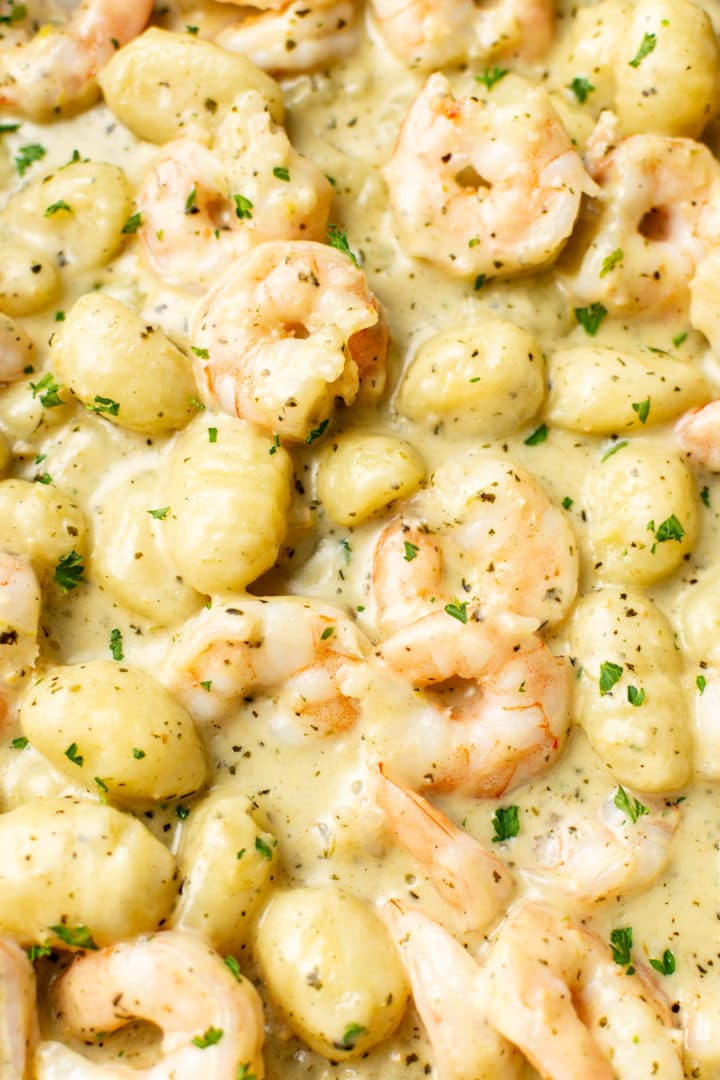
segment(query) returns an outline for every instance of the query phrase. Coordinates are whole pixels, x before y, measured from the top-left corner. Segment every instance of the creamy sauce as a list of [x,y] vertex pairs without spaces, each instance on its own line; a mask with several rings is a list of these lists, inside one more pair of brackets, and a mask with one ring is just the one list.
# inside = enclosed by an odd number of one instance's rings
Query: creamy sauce
[[[507,282],[488,282],[481,290],[404,255],[397,241],[379,169],[389,158],[401,121],[423,80],[392,57],[374,29],[354,55],[323,72],[286,79],[287,129],[296,148],[337,181],[332,214],[359,253],[370,286],[388,310],[391,338],[389,391],[380,407],[337,409],[335,426],[323,442],[294,449],[298,505],[311,509],[312,530],[294,529],[275,568],[250,587],[253,595],[293,594],[321,599],[347,609],[372,641],[378,638],[370,582],[373,543],[395,508],[356,527],[335,526],[316,497],[317,466],[325,444],[339,432],[360,427],[393,433],[420,450],[429,476],[440,464],[478,445],[478,438],[457,438],[403,418],[392,407],[400,376],[419,345],[443,330],[491,318],[503,318],[534,333],[546,354],[558,346],[589,344],[552,270]],[[278,839],[284,883],[294,887],[332,883],[372,904],[389,896],[419,903],[457,933],[453,912],[439,900],[415,859],[392,847],[366,797],[363,766],[379,728],[412,721],[380,683],[365,701],[365,721],[346,734],[323,740],[304,733],[270,700],[261,696],[239,707],[230,721],[205,730],[214,788],[250,795],[260,820]],[[637,958],[659,957],[669,947],[676,958],[676,972],[660,980],[678,1022],[691,1015],[706,1032],[698,1056],[688,1055],[688,1077],[720,1078],[720,813],[715,785],[700,780],[668,797],[684,799],[670,864],[656,883],[636,896],[621,896],[582,909],[582,914],[605,941],[615,927],[632,927]],[[43,410],[23,381],[0,391],[0,430],[15,455],[7,475],[32,480],[46,470],[55,485],[77,501],[94,529],[98,529],[107,488],[133,484],[140,473],[161,474],[172,437],[133,434],[76,405]],[[500,801],[438,795],[432,799],[517,872],[519,888],[542,894],[543,887],[522,872],[534,868],[537,839],[552,827],[553,815],[594,814],[618,782],[593,751],[583,731],[575,727],[560,762]],[[49,590],[42,615],[42,664],[109,659],[107,640],[114,627],[121,630],[126,663],[154,672],[174,633],[128,608],[94,577],[91,559],[85,585],[64,597]],[[63,295],[49,310],[20,319],[37,345],[36,372],[49,366],[48,340],[57,329],[57,316],[88,290],[100,289],[125,302],[187,351],[195,298],[165,286],[143,265],[133,242],[106,267],[65,278]],[[397,1034],[360,1060],[331,1064],[293,1037],[275,1014],[247,949],[240,960],[264,994],[269,1028],[265,1054],[268,1076],[275,1080],[305,1077],[367,1080],[436,1075],[431,1048],[411,1007]],[[23,120],[21,131],[4,136],[3,178],[8,197],[22,185],[11,163],[20,146],[41,142],[48,154],[27,179],[57,170],[77,147],[82,157],[119,164],[136,188],[158,150],[129,133],[101,103],[76,117],[45,126]],[[587,468],[612,446],[612,439],[551,428],[547,441],[533,447],[524,440],[543,419],[542,412],[530,425],[489,446],[533,474],[554,501],[573,500],[568,516],[581,548],[581,594],[597,583],[583,510],[583,481]],[[710,505],[700,507],[700,538],[691,556],[671,578],[648,591],[683,640],[681,597],[696,587],[697,573],[717,566],[720,480],[702,475]],[[11,731],[0,742],[0,809],[7,811],[32,799],[71,793],[94,798],[62,777],[34,750],[10,750]],[[592,344],[672,351],[672,338],[688,329],[686,312],[656,322],[608,318]],[[156,1039],[140,1025],[82,1050],[100,1062],[120,1051],[137,1064],[152,1058]],[[225,18],[224,7],[172,5],[160,22],[174,30],[197,24],[203,37]],[[174,804],[138,812],[142,821],[175,852],[182,827]],[[493,811],[511,803],[520,807],[521,833],[508,843],[491,844]],[[717,394],[718,367],[700,334],[690,329],[681,359],[703,367]],[[682,652],[688,709],[697,695],[698,658]],[[451,74],[458,94],[476,90],[472,70]],[[163,506],[162,483],[145,480],[148,506]],[[669,427],[656,426],[641,435],[660,446],[670,445]],[[571,652],[564,626],[551,639],[555,652]],[[522,74],[546,82],[553,58],[543,67]],[[569,23],[576,5],[562,2],[560,28]],[[483,937],[465,939],[470,948],[483,952]],[[58,1032],[48,1011],[44,1019],[46,1033]],[[54,971],[41,966],[41,983]]]

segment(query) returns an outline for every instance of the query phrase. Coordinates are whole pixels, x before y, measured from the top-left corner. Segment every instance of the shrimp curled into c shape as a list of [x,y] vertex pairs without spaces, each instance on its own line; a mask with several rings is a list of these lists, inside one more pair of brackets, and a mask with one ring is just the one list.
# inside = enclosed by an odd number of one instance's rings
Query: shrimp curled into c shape
[[257,15],[250,15],[223,28],[215,38],[216,43],[231,52],[240,53],[250,58],[257,67],[269,72],[303,72],[350,54],[356,48],[360,39],[355,0],[285,0],[281,3],[261,2],[252,3],[252,7],[276,9]]
[[25,951],[10,939],[0,938],[0,1075],[15,1080],[21,1080],[29,1074],[28,1066],[37,1038],[36,992],[34,971]]
[[38,120],[46,120],[55,114],[82,108],[92,103],[99,94],[94,77],[120,46],[132,40],[144,29],[152,11],[153,0],[84,0],[64,27],[44,26],[28,41],[5,43],[0,50],[0,107],[5,106]]
[[42,1042],[36,1056],[36,1080],[199,1080],[235,1080],[240,1075],[262,1080],[264,1073],[261,1050],[264,1035],[262,1006],[253,985],[241,976],[237,980],[220,957],[195,936],[177,931],[164,931],[79,956],[54,985],[55,1004],[67,1028],[74,1034],[86,1037],[117,1030],[135,1017],[153,1021],[162,1031],[162,1061],[141,1071],[122,1064],[95,1064],[56,1041]]
[[371,6],[378,26],[392,51],[412,67],[439,68],[455,61],[468,60],[489,60],[495,57],[518,54],[529,60],[542,56],[552,42],[555,25],[554,0],[487,0],[479,6],[475,0],[371,0]]
[[[478,623],[470,616],[466,625],[443,611],[424,617],[389,637],[377,652],[388,668],[423,690],[434,715],[423,730],[421,744],[412,753],[426,757],[420,786],[434,791],[458,791],[480,797],[496,797],[549,767],[562,750],[570,722],[570,663],[563,657],[556,657],[530,629],[533,621],[501,614]],[[394,768],[402,768],[403,750],[401,754]],[[418,732],[408,732],[410,738],[418,739]]]
[[407,114],[389,164],[384,169],[393,211],[404,250],[457,275],[508,276],[550,264],[570,236],[579,211],[582,194],[597,191],[545,91],[531,88],[518,102],[498,104],[469,97],[454,99],[445,75],[432,74]]
[[224,412],[250,420],[290,441],[306,441],[320,425],[327,425],[336,397],[351,405],[361,391],[364,398],[376,399],[384,388],[388,338],[383,309],[369,289],[364,273],[343,253],[327,245],[308,241],[262,243],[238,260],[204,300],[197,314],[193,336],[198,381]]

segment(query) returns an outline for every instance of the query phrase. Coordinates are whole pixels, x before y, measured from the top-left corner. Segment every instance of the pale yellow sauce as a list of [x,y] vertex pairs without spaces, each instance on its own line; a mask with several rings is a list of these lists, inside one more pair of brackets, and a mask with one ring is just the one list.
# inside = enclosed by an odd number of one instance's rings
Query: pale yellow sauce
[[[337,181],[332,217],[346,228],[372,288],[388,310],[391,331],[390,390],[380,408],[337,410],[336,431],[362,426],[394,433],[419,448],[429,473],[443,462],[477,444],[478,439],[453,439],[404,419],[393,411],[393,389],[417,345],[439,331],[490,317],[505,318],[534,333],[547,352],[561,339],[581,345],[588,343],[551,271],[532,278],[487,284],[481,291],[403,255],[396,241],[379,167],[388,160],[400,123],[423,79],[409,72],[378,41],[365,41],[356,55],[324,72],[286,80],[287,128],[295,146]],[[234,718],[206,738],[213,769],[212,786],[252,796],[263,820],[279,840],[284,880],[290,887],[333,883],[371,903],[392,896],[418,902],[453,928],[453,917],[437,898],[415,860],[392,847],[362,799],[363,728],[326,740],[305,736],[264,699],[239,707]],[[615,926],[633,926],[637,957],[657,957],[671,947],[677,962],[676,974],[660,980],[678,1018],[694,1010],[712,1035],[704,1042],[704,1060],[688,1064],[689,1074],[708,1080],[720,1076],[720,818],[716,787],[700,781],[687,790],[670,866],[654,886],[637,896],[610,900],[583,913],[604,940]],[[25,383],[0,391],[0,427],[15,455],[9,475],[34,480],[38,454],[57,487],[73,496],[92,523],[105,482],[160,467],[167,439],[135,435],[75,407],[59,421],[36,405]],[[288,592],[322,599],[351,611],[371,640],[377,637],[368,580],[374,539],[393,511],[351,530],[333,525],[314,500],[319,445],[293,451],[296,474],[305,492],[297,500],[314,508],[312,535],[300,534],[274,570],[251,587],[257,595]],[[75,663],[98,657],[108,659],[107,642],[111,628],[121,629],[126,661],[152,671],[167,647],[173,628],[158,629],[94,583],[91,564],[87,583],[67,597],[48,595],[42,619],[42,663]],[[491,845],[518,873],[533,866],[534,845],[554,814],[592,813],[618,784],[591,749],[583,732],[575,727],[561,762],[499,802],[520,806],[522,832],[509,844]],[[327,1077],[390,1080],[435,1075],[432,1054],[412,1007],[397,1034],[361,1060],[331,1065],[289,1034],[266,1001],[269,1027],[265,1056],[269,1078]],[[123,300],[185,348],[194,299],[164,286],[140,263],[134,243],[108,266],[68,281],[62,299],[44,314],[21,319],[37,345],[36,370],[46,367],[48,339],[56,328],[55,314],[91,288],[100,288]],[[24,121],[20,133],[3,137],[10,159],[19,145],[42,142],[48,154],[32,176],[60,167],[75,146],[83,157],[120,164],[135,186],[158,151],[134,138],[102,104],[71,119],[44,126]],[[608,439],[551,429],[547,442],[535,447],[523,443],[532,426],[500,442],[498,451],[533,473],[553,499],[573,498],[570,520],[582,548],[581,593],[594,585],[581,500],[583,472],[610,444]],[[9,810],[27,800],[74,790],[32,751],[21,757],[0,740],[0,809]],[[701,508],[701,537],[689,563],[650,594],[679,630],[678,598],[698,569],[717,565],[719,482],[706,476],[712,509]],[[609,319],[593,343],[666,348],[686,321],[640,324]],[[490,845],[495,801],[446,796],[435,801],[483,843]],[[122,1049],[127,1059],[143,1061],[153,1050],[127,1031],[86,1052],[99,1061]],[[139,815],[172,848],[181,828],[173,806]],[[206,32],[220,16],[196,7],[166,16],[163,24],[179,29],[191,22]],[[699,334],[692,334],[683,355],[716,370]],[[692,698],[698,666],[687,658],[687,694]],[[21,185],[8,160],[4,178],[8,194]],[[453,77],[459,91],[472,88],[472,72]],[[642,435],[664,444],[668,430],[653,427]],[[557,652],[567,648],[562,628],[552,641]],[[349,540],[353,553],[346,561],[341,541]],[[241,964],[253,974],[251,956]]]

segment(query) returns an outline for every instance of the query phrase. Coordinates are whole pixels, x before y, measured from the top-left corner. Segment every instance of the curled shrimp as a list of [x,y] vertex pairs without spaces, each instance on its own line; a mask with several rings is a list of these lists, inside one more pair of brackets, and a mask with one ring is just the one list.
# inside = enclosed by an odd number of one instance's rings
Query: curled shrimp
[[486,962],[491,987],[487,998],[489,1021],[523,1052],[545,1080],[638,1080],[652,1077],[658,1080],[683,1080],[679,1032],[673,1028],[669,1006],[648,975],[616,963],[608,946],[591,932],[547,907],[530,903],[510,914],[498,933]]
[[[422,781],[416,785],[434,791],[457,790],[473,796],[496,797],[550,766],[563,748],[570,721],[570,665],[565,658],[555,656],[531,630],[532,622],[502,613],[478,623],[469,613],[466,625],[443,610],[418,620],[385,640],[376,652],[388,669],[420,690],[433,713],[422,733],[408,733],[422,743],[413,751],[423,759]],[[398,745],[400,769],[407,749]]]
[[522,1063],[517,1051],[488,1021],[488,987],[481,968],[466,950],[440,925],[419,910],[407,910],[395,899],[383,906],[380,912],[400,953],[411,987],[414,1003],[432,1044],[437,1074],[445,1080],[512,1080],[521,1075]]
[[306,729],[320,734],[330,734],[350,729],[357,717],[356,704],[342,692],[340,674],[346,665],[360,662],[369,651],[369,643],[345,613],[329,606],[293,597],[273,597],[266,600],[240,596],[236,601],[204,609],[183,626],[173,640],[163,669],[165,682],[195,716],[208,720],[217,720],[246,695],[259,690],[276,696]]
[[169,144],[147,174],[137,200],[143,220],[139,233],[145,256],[153,270],[168,283],[192,289],[205,289],[238,257],[260,242],[275,239],[322,239],[325,235],[333,187],[319,169],[293,149],[283,128],[273,123],[266,100],[252,89],[238,96],[217,128],[210,148],[194,138],[181,138]]
[[38,631],[41,603],[41,591],[35,574],[27,557],[8,554],[0,551],[0,677],[7,672],[12,680],[22,674],[25,668],[34,666],[38,653]]
[[391,775],[383,764],[378,764],[375,779],[375,800],[384,814],[386,825],[394,839],[424,866],[438,894],[462,915],[467,930],[481,930],[505,910],[514,890],[513,876],[501,860],[424,799]]
[[44,25],[28,40],[6,43],[0,50],[0,104],[37,120],[46,120],[60,113],[70,112],[90,105],[99,96],[94,76],[120,47],[142,32],[152,12],[152,0],[128,0],[121,4],[114,0],[83,0],[64,26]]
[[263,1040],[263,1015],[259,997],[249,980],[234,976],[218,955],[195,936],[177,931],[164,931],[79,956],[53,986],[55,1005],[68,1031],[84,1038],[117,1030],[135,1017],[155,1023],[162,1031],[162,1059],[156,1066],[139,1070],[123,1064],[95,1064],[56,1041],[42,1042],[36,1056],[37,1080],[193,1080],[234,1080],[238,1077],[263,1079],[264,1073],[261,1051]]
[[29,1073],[29,1064],[37,1039],[37,1027],[35,978],[33,968],[24,950],[8,938],[0,938],[0,1075],[11,1080],[23,1080]]
[[371,0],[371,6],[377,25],[392,51],[412,67],[439,68],[455,61],[480,60],[488,61],[501,56],[520,55],[527,59],[534,59],[543,55],[552,42],[555,28],[554,0],[488,0],[480,5],[470,0]]
[[21,378],[31,363],[34,356],[35,344],[23,328],[8,316],[0,314],[0,383],[8,383]]
[[[680,824],[680,813],[677,807],[645,799],[635,819],[617,806],[617,792],[607,798],[595,816],[553,816],[548,831],[536,839],[535,852],[538,868],[526,872],[531,880],[538,880],[543,887],[574,898],[581,902],[597,902],[621,894],[625,895],[645,890],[658,878],[669,862],[674,839]],[[635,806],[636,800],[626,792],[630,807]]]
[[569,237],[580,209],[581,195],[597,191],[545,91],[535,87],[516,102],[499,104],[472,97],[454,98],[444,74],[432,74],[407,114],[389,164],[384,169],[391,205],[403,247],[408,254],[429,260],[452,274],[463,276],[505,277],[551,264]]
[[537,620],[538,624],[554,625],[564,618],[576,597],[578,574],[578,547],[564,512],[554,505],[531,475],[509,462],[472,451],[439,467],[432,476],[430,486],[407,503],[402,518],[389,524],[380,534],[374,553],[373,590],[379,623],[385,631],[395,629],[459,596],[470,606],[486,611],[506,610]]
[[312,242],[290,241],[263,243],[239,259],[203,301],[196,316],[193,339],[197,358],[195,366],[198,384],[205,387],[211,400],[227,413],[248,419],[290,441],[306,441],[313,430],[327,423],[337,397],[350,405],[362,389],[363,397],[376,398],[384,388],[388,337],[383,309],[368,287],[365,275],[346,255],[330,246]]
[[691,464],[712,472],[720,472],[720,399],[702,407],[691,410],[683,415],[675,426],[675,437],[681,449],[687,456]]
[[252,7],[271,8],[275,10],[248,16],[223,28],[215,38],[216,43],[229,51],[246,55],[260,68],[269,72],[303,72],[348,55],[355,50],[360,40],[355,0],[284,0],[282,3],[254,3]]
[[709,249],[720,240],[720,223],[716,206],[720,193],[720,165],[707,147],[692,140],[649,134],[633,135],[613,144],[614,121],[602,114],[596,137],[604,154],[591,145],[590,173],[600,186],[598,198],[578,229],[569,261],[564,268],[564,280],[577,302],[601,302],[609,311],[622,312],[673,307],[686,308],[690,300],[690,282]]

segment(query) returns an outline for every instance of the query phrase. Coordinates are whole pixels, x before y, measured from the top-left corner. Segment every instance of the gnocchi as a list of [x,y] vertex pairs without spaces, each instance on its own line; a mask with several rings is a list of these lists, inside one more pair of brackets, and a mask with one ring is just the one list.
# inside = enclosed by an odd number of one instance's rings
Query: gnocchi
[[32,314],[45,308],[57,298],[61,287],[60,276],[53,263],[47,255],[40,256],[38,252],[18,243],[0,241],[0,310],[13,317]]
[[407,443],[389,436],[350,431],[336,437],[321,458],[318,471],[318,492],[326,511],[332,520],[344,525],[360,524],[378,511],[388,508],[397,500],[410,496],[417,490],[425,476],[425,468],[419,453]]
[[77,504],[51,485],[43,485],[19,479],[7,479],[0,482],[0,550],[29,556],[37,573],[44,577],[52,574],[60,560],[73,551],[82,556],[86,554],[88,545],[87,528],[84,516]]

